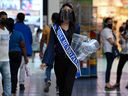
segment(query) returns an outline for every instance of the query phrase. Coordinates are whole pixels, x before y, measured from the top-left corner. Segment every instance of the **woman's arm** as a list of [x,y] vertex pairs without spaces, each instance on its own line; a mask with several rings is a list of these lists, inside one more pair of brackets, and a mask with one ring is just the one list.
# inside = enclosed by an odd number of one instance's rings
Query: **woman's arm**
[[55,55],[54,51],[55,53],[54,48],[55,35],[53,29],[51,28],[49,41],[48,44],[48,45],[44,54],[42,62],[43,63],[47,64],[45,65],[53,64],[54,58],[54,53]]
[[26,65],[28,62],[28,60],[26,52],[25,42],[23,41],[20,42],[20,48],[21,46],[22,53],[24,57],[25,63]]
[[116,42],[113,40],[111,39],[113,38],[108,38],[107,40],[109,41],[111,45],[113,45],[117,46]]

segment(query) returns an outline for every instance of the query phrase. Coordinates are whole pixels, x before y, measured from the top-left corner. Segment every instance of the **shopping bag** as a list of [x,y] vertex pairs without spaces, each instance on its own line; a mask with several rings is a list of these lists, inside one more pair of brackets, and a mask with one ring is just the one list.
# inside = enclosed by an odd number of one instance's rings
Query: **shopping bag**
[[31,76],[30,67],[29,69],[28,65],[25,64],[25,68],[26,76],[29,76],[27,77]]
[[91,56],[91,54],[96,52],[99,48],[99,44],[97,40],[95,39],[91,39],[86,36],[78,34],[73,34],[73,36],[71,46],[74,51],[75,52],[78,59],[78,60],[86,62],[84,61],[88,61],[86,60],[90,58],[89,57]]

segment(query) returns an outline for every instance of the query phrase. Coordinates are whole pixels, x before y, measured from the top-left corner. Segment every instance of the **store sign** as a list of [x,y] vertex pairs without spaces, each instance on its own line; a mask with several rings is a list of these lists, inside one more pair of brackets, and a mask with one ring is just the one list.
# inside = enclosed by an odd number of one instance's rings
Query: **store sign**
[[0,9],[5,10],[19,10],[20,8],[20,0],[0,0]]
[[93,6],[108,6],[110,2],[108,1],[110,0],[93,0]]
[[40,2],[42,1],[40,0],[21,0],[21,9],[26,10],[26,11],[29,10],[40,10],[41,6]]

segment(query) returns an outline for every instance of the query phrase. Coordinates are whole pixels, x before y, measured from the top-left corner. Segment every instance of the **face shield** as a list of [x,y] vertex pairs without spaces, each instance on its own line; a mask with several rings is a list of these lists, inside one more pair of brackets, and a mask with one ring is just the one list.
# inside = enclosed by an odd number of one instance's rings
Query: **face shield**
[[60,14],[62,22],[63,21],[64,22],[65,21],[69,21],[67,22],[73,21],[73,15],[71,10],[62,10],[61,14]]

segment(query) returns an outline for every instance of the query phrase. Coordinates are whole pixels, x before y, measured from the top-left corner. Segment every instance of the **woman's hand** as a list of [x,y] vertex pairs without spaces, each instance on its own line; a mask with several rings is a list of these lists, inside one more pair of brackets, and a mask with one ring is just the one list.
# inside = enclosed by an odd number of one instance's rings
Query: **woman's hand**
[[27,57],[23,60],[25,60],[25,64],[28,64],[29,61]]
[[46,66],[46,64],[44,63],[40,65],[40,69],[44,70],[44,69]]
[[43,58],[43,52],[40,52],[39,54],[40,58]]

